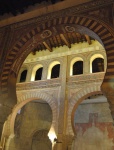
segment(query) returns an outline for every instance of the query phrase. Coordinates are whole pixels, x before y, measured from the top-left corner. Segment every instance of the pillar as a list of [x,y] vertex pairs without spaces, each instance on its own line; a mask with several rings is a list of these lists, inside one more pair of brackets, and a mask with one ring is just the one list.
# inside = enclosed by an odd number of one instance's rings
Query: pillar
[[30,82],[31,80],[31,78],[33,67],[31,64],[28,68],[26,79],[26,82]]
[[89,60],[87,60],[83,62],[83,74],[89,74],[90,72],[90,64]]
[[43,67],[42,78],[42,80],[47,80],[48,68],[49,67],[45,64]]

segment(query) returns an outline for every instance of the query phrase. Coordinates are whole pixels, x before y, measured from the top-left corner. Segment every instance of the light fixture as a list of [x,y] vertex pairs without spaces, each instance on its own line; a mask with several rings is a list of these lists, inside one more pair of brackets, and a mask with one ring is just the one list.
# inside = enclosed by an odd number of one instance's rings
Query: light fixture
[[63,143],[57,140],[59,139],[55,138],[54,138],[54,142],[59,143]]
[[55,141],[53,140],[57,138],[53,125],[52,125],[48,134],[48,136],[52,143]]

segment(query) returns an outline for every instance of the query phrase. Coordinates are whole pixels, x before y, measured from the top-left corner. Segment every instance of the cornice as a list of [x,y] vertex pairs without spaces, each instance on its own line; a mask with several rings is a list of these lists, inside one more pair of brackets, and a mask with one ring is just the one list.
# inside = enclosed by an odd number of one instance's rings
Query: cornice
[[111,5],[114,1],[114,0],[96,0],[98,1],[87,2],[89,3],[82,4],[68,8],[55,12],[49,13],[48,14],[33,18],[34,19],[30,19],[20,22],[10,25],[10,27],[14,29],[19,28],[23,26],[34,24],[36,24],[40,25],[44,22],[51,20],[55,18],[57,18],[61,17],[74,15],[79,14],[86,12],[88,12],[94,9],[94,10],[97,9],[101,8],[105,6]]

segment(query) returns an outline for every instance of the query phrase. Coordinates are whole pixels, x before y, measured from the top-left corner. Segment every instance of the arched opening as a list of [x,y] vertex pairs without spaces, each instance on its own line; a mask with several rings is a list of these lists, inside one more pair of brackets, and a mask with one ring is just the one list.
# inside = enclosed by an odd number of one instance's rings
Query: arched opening
[[[113,120],[110,113],[109,105],[106,98],[103,94],[97,93],[99,94],[95,93],[97,94],[93,94],[87,97],[81,102],[78,105],[74,112],[74,122],[73,120],[74,131],[77,136],[77,137],[74,141],[73,146],[73,150],[78,149],[83,149],[94,150],[98,149],[99,150],[107,148],[112,149],[114,145],[113,141],[114,139],[114,128],[112,124],[113,122]],[[104,141],[105,138],[105,143]]]
[[97,58],[93,60],[92,65],[92,73],[100,72],[104,72],[104,59],[102,58]]
[[78,75],[83,74],[83,61],[78,61],[74,63],[73,66],[73,75]]
[[105,71],[104,68],[104,58],[102,54],[94,54],[90,59],[90,73],[100,72],[104,72]]
[[26,81],[27,71],[28,70],[23,70],[25,71],[22,71],[20,78],[20,82],[25,82]]
[[[52,111],[49,105],[46,101],[38,99],[39,100],[33,100],[30,102],[29,102],[20,109],[19,108],[18,112],[16,116],[14,128],[15,135],[13,139],[12,139],[8,148],[14,147],[14,150],[19,150],[24,148],[24,144],[20,144],[20,143],[23,139],[24,143],[30,143],[26,145],[27,149],[30,149],[32,146],[32,150],[34,150],[38,149],[38,145],[40,150],[44,150],[43,149],[45,146],[46,150],[52,150],[52,146],[51,141],[50,141],[48,136],[47,136],[51,127],[52,121]],[[44,137],[44,141],[43,139]],[[44,135],[41,135],[42,134]]]
[[[110,58],[110,60],[107,67],[107,71],[106,75],[104,79],[104,84],[107,86],[104,86],[104,91],[107,91],[107,89],[110,89],[113,94],[113,87],[111,83],[113,83],[113,74],[112,76],[114,66],[112,65],[114,60],[112,58],[114,46],[113,43],[114,38],[113,35],[113,29],[106,24],[100,20],[95,19],[90,17],[91,18],[84,16],[85,17],[76,15],[78,16],[72,15],[74,16],[69,16],[61,17],[59,21],[59,30],[61,26],[61,33],[66,32],[65,27],[65,23],[67,26],[69,22],[74,31],[78,30],[78,31],[87,33],[100,41],[105,48],[108,52],[108,61]],[[33,50],[32,43],[32,37],[36,36],[34,37],[37,39],[39,39],[43,33],[42,28],[43,27],[37,26],[37,28],[33,29],[33,28],[25,35],[16,42],[14,43],[16,43],[8,54],[6,62],[4,65],[3,71],[1,75],[2,79],[1,78],[2,85],[1,83],[2,87],[3,97],[5,97],[6,103],[7,105],[7,102],[10,107],[13,107],[16,102],[16,96],[15,83],[16,73],[18,73],[18,71],[22,63],[28,54]],[[50,31],[56,31],[55,35],[57,32],[58,34],[58,20],[56,20],[60,18],[54,18],[55,20],[52,19],[52,22],[50,19],[48,25],[52,25]],[[44,20],[43,28],[44,30],[47,29],[47,21],[45,22]],[[17,56],[17,55],[19,51],[19,55],[18,57],[21,59],[17,59]],[[12,88],[13,86],[13,90],[11,89],[10,91],[10,84]],[[112,107],[110,107],[112,110],[112,114],[114,113]],[[81,26],[81,28],[76,26],[79,25]],[[61,23],[62,25],[64,21],[64,25],[62,27]],[[64,40],[65,42],[64,36],[62,36]],[[9,101],[11,100],[11,102],[9,105]],[[12,80],[13,80],[13,82],[9,82]],[[39,41],[37,40],[36,44]],[[54,23],[56,24],[53,25],[53,22]],[[36,47],[37,45],[33,46]],[[41,39],[44,40],[44,38]],[[26,50],[26,51],[23,50],[27,49]],[[9,64],[9,65],[6,64],[10,63]],[[7,72],[4,71],[8,70],[7,71]],[[18,66],[17,68],[15,67]],[[50,80],[50,75],[49,78]],[[83,27],[83,31],[82,29]]]
[[40,80],[41,80],[42,76],[43,67],[39,68],[36,72],[35,79],[35,81]]
[[83,74],[83,59],[80,57],[76,57],[72,59],[70,65],[70,76],[74,75],[78,75]]
[[41,64],[37,64],[39,65],[35,65],[33,68],[31,76],[31,81],[41,80],[42,79],[43,65]]
[[55,61],[51,63],[48,68],[48,72],[47,79],[56,78],[58,78],[60,74],[60,62],[56,61]]
[[54,78],[59,78],[60,70],[60,64],[56,64],[58,65],[53,66],[51,73],[51,79]]

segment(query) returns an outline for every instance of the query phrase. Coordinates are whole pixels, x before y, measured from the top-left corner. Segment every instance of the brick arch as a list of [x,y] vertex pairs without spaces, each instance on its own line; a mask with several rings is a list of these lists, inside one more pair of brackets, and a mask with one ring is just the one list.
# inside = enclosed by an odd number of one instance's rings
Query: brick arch
[[[20,58],[18,58],[22,61],[24,61],[20,59],[23,57],[22,55],[25,55],[24,58],[24,60],[26,55],[30,53],[30,52],[33,48],[33,44],[29,44],[32,43],[32,37],[34,36],[40,40],[38,41],[46,40],[42,38],[41,37],[41,36],[45,30],[49,28],[50,29],[53,27],[55,27],[55,29],[53,29],[57,31],[56,35],[57,33],[61,33],[63,32],[61,26],[62,25],[79,25],[86,28],[84,28],[76,27],[76,31],[77,30],[80,32],[84,32],[87,34],[92,36],[101,42],[104,46],[107,52],[107,56],[109,61],[108,67],[114,68],[110,63],[114,61],[111,58],[112,54],[113,54],[112,50],[114,49],[114,43],[113,45],[114,38],[114,34],[113,36],[114,31],[105,23],[104,22],[97,19],[91,18],[84,16],[65,16],[67,17],[57,18],[51,20],[51,23],[46,22],[43,24],[43,28],[42,26],[38,26],[38,27],[33,29],[30,31],[18,41],[17,42],[12,48],[7,58],[6,62],[4,66],[2,77],[2,82],[6,82],[3,84],[6,85],[11,66],[14,62],[15,59],[20,55],[22,57]],[[104,80],[105,82],[109,80],[107,79],[110,79],[110,70],[107,70],[107,75],[106,73],[107,78]],[[27,50],[25,51],[25,49],[29,49]],[[24,51],[22,54],[23,49]],[[60,29],[57,28],[61,27],[60,28]],[[53,36],[53,35],[54,34],[50,35]],[[4,78],[5,75],[5,80]],[[90,30],[87,30],[88,29]]]
[[[60,33],[69,32],[71,31],[65,31],[65,26],[69,26],[74,27],[76,32],[84,33],[96,39],[103,45],[104,45],[107,55],[107,68],[104,80],[102,85],[102,89],[103,91],[107,96],[109,101],[110,101],[111,110],[114,120],[114,112],[112,100],[113,98],[109,95],[107,94],[112,94],[113,96],[114,90],[113,86],[114,78],[113,80],[114,74],[114,31],[111,26],[101,20],[97,18],[85,16],[79,16],[81,15],[73,16],[75,15],[71,16],[67,16],[53,19],[45,22],[41,25],[31,29],[31,30],[18,40],[14,46],[10,49],[8,55],[7,53],[7,58],[3,67],[1,77],[1,85],[2,89],[1,91],[4,98],[3,102],[3,104],[5,99],[5,105],[10,105],[7,107],[13,107],[16,102],[16,83],[15,85],[16,80],[17,79],[15,79],[20,68],[22,63],[28,54],[32,51],[33,47],[33,36],[35,37],[36,43],[34,43],[34,46],[37,46],[38,41],[46,40],[44,39],[49,38],[49,36],[45,38],[42,37],[43,33],[48,30],[53,31],[51,35],[49,32],[50,37]],[[10,85],[12,88],[12,90],[10,90]],[[11,100],[10,102],[9,104],[9,100]]]
[[67,129],[67,134],[73,135],[75,134],[74,125],[73,126],[74,120],[74,114],[76,110],[76,109],[81,102],[86,98],[93,95],[97,94],[101,94],[102,93],[100,89],[100,85],[92,85],[94,86],[89,86],[85,88],[83,88],[71,97],[70,100],[68,111],[68,117],[67,124],[68,122]]
[[9,118],[8,121],[8,125],[9,129],[8,133],[10,136],[14,135],[14,129],[15,119],[18,111],[25,105],[29,102],[36,100],[42,100],[46,101],[49,105],[52,111],[52,118],[53,116],[52,121],[52,125],[50,126],[53,126],[56,134],[57,130],[57,126],[56,124],[57,116],[57,108],[55,103],[53,97],[47,94],[40,92],[33,92],[35,91],[27,93],[26,93],[21,96],[18,98],[18,102],[14,107],[12,111],[12,113]]

